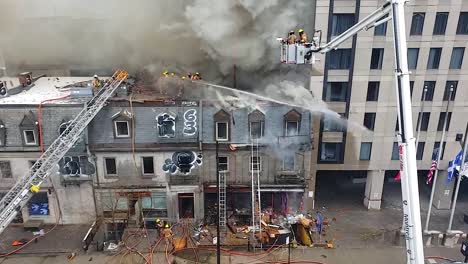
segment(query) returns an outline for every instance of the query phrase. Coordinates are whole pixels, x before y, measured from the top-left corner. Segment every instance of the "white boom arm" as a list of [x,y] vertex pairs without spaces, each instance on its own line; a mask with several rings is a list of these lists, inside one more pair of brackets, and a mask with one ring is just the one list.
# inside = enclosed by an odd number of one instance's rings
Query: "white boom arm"
[[[382,7],[375,11],[323,46],[319,43],[312,47],[311,52],[326,53],[337,48],[342,43],[362,30],[370,28],[388,20],[393,19],[393,28],[395,56],[395,65],[397,104],[399,128],[399,134],[401,166],[401,177],[404,217],[404,226],[406,243],[407,263],[412,264],[424,264],[424,258],[420,211],[419,194],[417,176],[416,156],[415,139],[413,133],[412,112],[407,54],[406,38],[404,14],[404,5],[407,0],[389,0]],[[386,14],[390,14],[388,18],[383,18]]]
[[0,233],[2,233],[9,223],[13,220],[20,210],[34,194],[40,186],[53,170],[55,166],[59,161],[68,151],[80,137],[83,131],[95,116],[99,112],[122,82],[128,77],[128,72],[121,70],[117,70],[111,78],[76,116],[62,133],[41,156],[30,169],[28,173],[18,180],[14,186],[0,201]]

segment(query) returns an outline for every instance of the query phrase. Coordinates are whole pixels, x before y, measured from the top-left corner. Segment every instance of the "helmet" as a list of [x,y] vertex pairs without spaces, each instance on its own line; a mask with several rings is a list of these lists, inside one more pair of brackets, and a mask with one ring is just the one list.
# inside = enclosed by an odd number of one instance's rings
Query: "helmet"
[[200,75],[199,72],[196,72],[195,75]]
[[294,34],[295,33],[292,29],[289,33],[290,34]]
[[169,224],[167,224],[166,223],[165,228],[169,228]]
[[182,76],[182,80],[185,80],[187,78],[184,76]]
[[176,74],[172,72],[171,71],[170,75],[173,76]]
[[303,29],[299,29],[298,32],[299,33],[303,33],[305,31]]
[[98,78],[98,75],[95,74],[93,77],[94,78]]
[[161,221],[158,217],[156,220],[157,224],[158,223]]

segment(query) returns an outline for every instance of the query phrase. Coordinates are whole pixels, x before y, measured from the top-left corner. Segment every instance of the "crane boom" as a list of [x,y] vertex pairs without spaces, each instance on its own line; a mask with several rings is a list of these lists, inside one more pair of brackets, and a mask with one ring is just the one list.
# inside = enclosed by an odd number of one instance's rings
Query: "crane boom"
[[50,175],[54,167],[59,161],[69,150],[80,137],[81,134],[90,122],[103,107],[119,86],[128,76],[128,72],[124,70],[117,70],[113,75],[87,104],[70,123],[67,127],[61,134],[40,157],[29,170],[29,172],[17,181],[13,187],[8,192],[0,201],[0,233],[2,233],[9,223],[13,220],[20,210],[34,194],[47,177]]

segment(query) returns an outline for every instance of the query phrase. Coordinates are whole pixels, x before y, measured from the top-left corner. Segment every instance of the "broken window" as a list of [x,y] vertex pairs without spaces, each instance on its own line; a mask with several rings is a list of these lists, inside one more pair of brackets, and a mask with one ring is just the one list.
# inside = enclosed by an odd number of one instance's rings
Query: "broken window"
[[152,176],[154,173],[154,162],[153,157],[142,157],[143,169],[143,174],[147,175],[151,174]]
[[192,193],[180,193],[178,194],[179,214],[179,218],[194,218],[194,194]]
[[34,130],[23,130],[24,141],[26,145],[37,145],[37,143]]
[[171,115],[166,113],[163,113],[157,116],[158,137],[163,137],[170,138],[175,137],[175,117]]
[[115,128],[115,136],[121,138],[130,137],[129,129],[129,125],[128,121],[116,121],[114,122]]
[[285,128],[285,136],[295,136],[299,134],[300,123],[301,119],[301,114],[295,110],[291,110],[284,116]]
[[229,170],[228,162],[229,160],[227,156],[219,156],[218,159],[218,167],[220,172],[225,172]]
[[257,156],[253,156],[251,157],[250,158],[250,167],[249,165],[250,171],[261,171],[262,167],[261,162],[261,157]]
[[261,111],[257,110],[256,110],[248,114],[249,128],[251,138],[255,139],[260,138],[264,136],[264,130],[265,116]]
[[105,171],[106,175],[112,176],[116,176],[117,175],[117,171],[116,160],[115,158],[104,158],[105,162]]
[[226,122],[217,122],[216,125],[216,140],[221,141],[227,141],[228,139],[228,123]]
[[124,196],[121,196],[117,195],[113,192],[105,192],[100,194],[101,201],[101,205],[104,212],[124,211],[128,210],[128,198]]
[[167,217],[167,212],[166,193],[160,192],[152,192],[150,197],[142,197],[141,200],[142,210],[143,208],[144,213],[143,213],[145,217]]
[[32,196],[28,203],[28,207],[29,215],[49,215],[49,202],[47,192],[39,192]]
[[10,161],[0,161],[0,178],[12,178],[11,168]]
[[320,161],[330,162],[334,162],[341,161],[342,153],[342,143],[337,143],[326,142],[322,143],[321,148]]

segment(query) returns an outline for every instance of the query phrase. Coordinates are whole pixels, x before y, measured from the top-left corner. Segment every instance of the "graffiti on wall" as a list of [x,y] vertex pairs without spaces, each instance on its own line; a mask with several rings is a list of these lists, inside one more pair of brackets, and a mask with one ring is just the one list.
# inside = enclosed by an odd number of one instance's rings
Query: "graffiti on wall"
[[183,134],[186,136],[192,136],[196,134],[197,130],[197,115],[196,117],[197,112],[196,109],[190,109],[186,111],[185,112],[183,116],[184,118],[184,123]]
[[197,154],[192,151],[178,151],[173,153],[171,159],[166,159],[164,164],[162,168],[165,173],[178,174],[176,173],[189,174],[195,168],[201,166],[203,157],[201,153]]
[[63,158],[62,158],[59,163],[59,169],[61,174],[73,177],[78,177],[81,175],[91,175],[95,173],[95,168],[94,164],[89,161],[87,156],[67,156]]
[[159,137],[164,137],[168,138],[175,137],[175,117],[167,113],[162,113],[157,116],[157,123],[158,133]]

